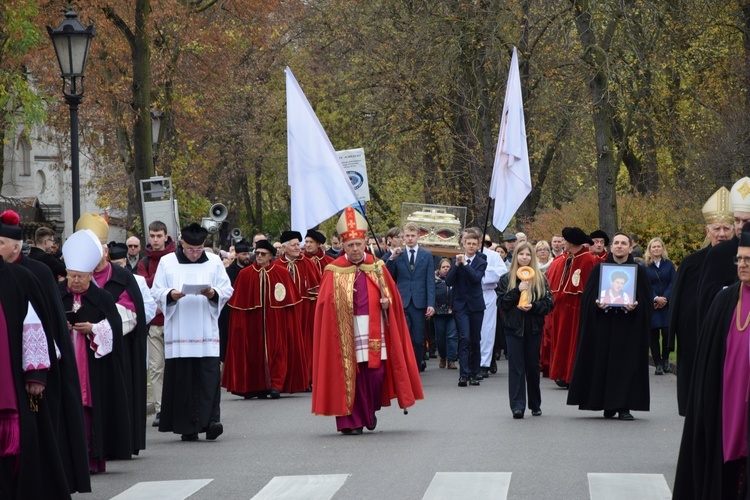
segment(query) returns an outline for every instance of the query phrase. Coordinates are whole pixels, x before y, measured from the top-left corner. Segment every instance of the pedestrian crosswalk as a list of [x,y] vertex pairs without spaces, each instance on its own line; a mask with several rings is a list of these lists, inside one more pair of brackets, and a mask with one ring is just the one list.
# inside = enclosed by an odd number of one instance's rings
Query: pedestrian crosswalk
[[[508,499],[512,480],[512,472],[436,472],[422,500],[435,500],[463,498],[489,498],[501,500]],[[666,500],[671,498],[671,492],[664,476],[659,474],[588,473],[590,500]],[[335,498],[337,492],[352,475],[347,474],[275,476],[251,500],[327,500]],[[141,482],[116,496],[111,500],[184,500],[208,485],[213,479]]]
[[451,500],[459,498],[495,498],[502,499],[507,498],[511,479],[511,473],[503,472],[437,472],[433,478],[422,500]]
[[171,500],[183,500],[189,497],[210,483],[213,479],[200,479],[198,480],[178,480],[164,481],[142,482],[138,483],[122,493],[112,498],[112,500],[141,500],[150,499]]

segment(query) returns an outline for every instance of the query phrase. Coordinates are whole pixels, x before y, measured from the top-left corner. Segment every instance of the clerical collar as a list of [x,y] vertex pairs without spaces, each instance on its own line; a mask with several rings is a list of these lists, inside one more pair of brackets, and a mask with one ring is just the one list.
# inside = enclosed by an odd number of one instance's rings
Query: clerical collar
[[359,261],[358,262],[354,262],[349,259],[348,255],[344,254],[345,258],[352,264],[358,266],[364,263],[365,263],[366,257],[367,256],[363,256],[363,258]]
[[182,247],[178,247],[175,253],[179,264],[198,264],[203,263],[208,261],[205,249],[201,254],[200,258],[194,262],[189,260],[183,251]]

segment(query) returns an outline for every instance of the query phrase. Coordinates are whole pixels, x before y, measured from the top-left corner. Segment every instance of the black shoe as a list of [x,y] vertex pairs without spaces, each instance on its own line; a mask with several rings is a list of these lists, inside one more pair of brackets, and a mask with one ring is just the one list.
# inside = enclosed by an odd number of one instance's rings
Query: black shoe
[[429,354],[429,358],[434,359],[438,358],[436,352],[432,351]]
[[632,414],[627,410],[624,410],[619,412],[619,416],[618,418],[619,420],[630,421],[634,420],[634,418]]
[[541,416],[542,414],[542,410],[540,409],[536,409],[538,410],[532,410],[531,414],[536,417],[537,416]]
[[563,380],[562,379],[559,379],[555,380],[555,382],[558,387],[564,388],[568,388],[569,386],[569,384]]
[[159,427],[160,423],[160,412],[157,412],[154,420],[152,424],[152,427]]
[[280,397],[280,392],[278,389],[274,388],[270,390],[269,393],[271,399],[279,399]]
[[524,414],[523,411],[514,411],[513,414],[513,418],[516,419],[520,419],[524,418]]
[[604,418],[609,419],[613,418],[615,416],[616,412],[615,410],[604,410]]
[[469,381],[469,385],[474,386],[479,386],[480,384],[480,379],[478,378],[470,378]]
[[373,416],[373,422],[371,426],[366,426],[366,428],[370,431],[374,431],[377,425],[377,416]]
[[489,378],[490,369],[489,368],[481,367],[480,369],[480,373],[482,378],[485,379]]
[[422,361],[422,362],[420,366],[420,372],[424,372],[426,370],[427,366],[427,365],[426,361]]
[[655,375],[663,375],[663,368],[661,363],[656,364]]
[[199,436],[198,433],[193,433],[191,434],[182,434],[181,436],[181,440],[184,441],[195,441],[199,440]]
[[481,372],[479,372],[472,378],[474,378],[481,381],[482,380],[485,378]]
[[490,366],[489,371],[492,374],[496,374],[498,370],[497,368],[497,364],[495,359],[494,356]]
[[362,426],[358,428],[351,429],[347,428],[348,429],[342,429],[342,434],[347,435],[360,435],[363,433]]
[[218,437],[223,433],[223,426],[219,421],[210,423],[206,432],[206,440],[214,440]]
[[663,369],[664,373],[670,373],[671,371],[671,365],[668,359],[663,361]]
[[423,360],[425,360],[425,361],[430,359],[430,357],[431,357],[429,352],[425,352],[423,356]]
[[468,379],[464,377],[460,377],[458,381],[458,386],[461,387],[466,387],[468,384]]

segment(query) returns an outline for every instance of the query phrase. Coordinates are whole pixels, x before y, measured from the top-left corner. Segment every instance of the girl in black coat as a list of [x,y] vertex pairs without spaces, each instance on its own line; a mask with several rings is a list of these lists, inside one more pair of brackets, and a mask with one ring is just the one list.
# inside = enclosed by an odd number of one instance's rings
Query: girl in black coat
[[[526,405],[526,394],[528,385],[528,404],[533,416],[541,416],[540,365],[540,352],[544,318],[553,309],[553,301],[545,276],[539,271],[532,246],[526,242],[517,247],[509,272],[502,277],[498,286],[499,305],[503,312],[502,316],[504,324],[507,346],[509,369],[509,396],[511,410],[515,419],[523,418]],[[517,277],[518,268],[529,266],[535,273],[530,281],[523,281]],[[518,306],[522,291],[527,291],[529,296],[529,304],[525,306]]]

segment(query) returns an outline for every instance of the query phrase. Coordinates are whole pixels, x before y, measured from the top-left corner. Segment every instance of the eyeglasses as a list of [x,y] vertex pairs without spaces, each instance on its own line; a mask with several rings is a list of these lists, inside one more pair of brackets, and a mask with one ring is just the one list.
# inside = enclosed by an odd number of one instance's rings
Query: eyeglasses
[[183,248],[183,251],[187,253],[197,254],[203,252],[203,248]]
[[138,244],[130,244],[126,246],[129,248],[138,248],[141,246]]
[[264,251],[256,251],[253,253],[257,256],[263,256],[270,255],[270,252]]
[[750,257],[741,256],[735,256],[733,260],[735,265],[743,264],[750,265]]

